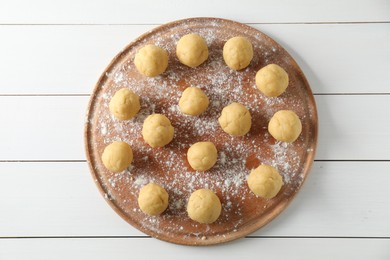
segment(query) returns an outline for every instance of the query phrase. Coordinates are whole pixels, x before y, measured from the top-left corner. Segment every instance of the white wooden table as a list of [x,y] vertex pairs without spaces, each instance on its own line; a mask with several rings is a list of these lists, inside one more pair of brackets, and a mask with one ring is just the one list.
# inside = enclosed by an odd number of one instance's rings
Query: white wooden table
[[[290,1],[284,0],[265,1],[245,0],[228,3],[221,0],[175,1],[96,1],[9,0],[0,2],[0,250],[0,259],[127,259],[169,257],[176,259],[260,258],[265,259],[390,259],[390,1],[384,0],[313,1],[307,0]],[[293,56],[306,74],[315,95],[319,113],[320,130],[317,156],[309,178],[293,203],[278,217],[267,226],[243,239],[219,246],[197,248],[174,245],[148,237],[126,223],[106,204],[92,180],[85,159],[83,143],[83,124],[89,95],[100,74],[113,57],[128,43],[142,33],[160,24],[182,18],[197,16],[220,17],[246,23],[266,33],[283,45]]]

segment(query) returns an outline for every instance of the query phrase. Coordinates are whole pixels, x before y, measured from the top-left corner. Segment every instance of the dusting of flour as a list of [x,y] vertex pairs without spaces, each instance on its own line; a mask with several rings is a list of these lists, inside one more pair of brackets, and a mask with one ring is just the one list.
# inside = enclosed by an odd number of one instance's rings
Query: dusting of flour
[[[96,150],[101,152],[104,146],[116,140],[127,141],[133,148],[135,157],[132,166],[120,173],[108,173],[100,163],[95,170],[102,172],[101,182],[107,192],[105,196],[107,200],[118,201],[126,215],[142,218],[140,224],[144,230],[148,230],[156,234],[169,232],[181,234],[185,237],[194,236],[204,240],[210,235],[222,233],[214,227],[198,224],[188,220],[186,213],[187,199],[192,192],[200,188],[207,188],[217,192],[221,200],[223,208],[221,216],[216,223],[227,225],[230,232],[236,232],[245,223],[247,211],[245,202],[258,200],[260,206],[258,214],[272,206],[274,202],[256,198],[249,190],[246,183],[247,177],[254,164],[264,163],[276,167],[282,175],[285,185],[292,187],[283,191],[290,195],[303,182],[301,157],[307,155],[297,153],[296,148],[305,144],[302,138],[295,143],[274,142],[267,132],[267,125],[253,123],[251,132],[247,136],[238,138],[229,136],[221,131],[217,120],[223,107],[233,102],[243,103],[251,113],[253,118],[262,118],[266,123],[278,109],[289,103],[303,118],[306,105],[294,96],[285,95],[279,98],[266,98],[256,89],[254,81],[255,69],[253,64],[260,66],[272,62],[273,55],[277,54],[280,49],[273,47],[264,52],[266,46],[262,45],[263,40],[260,35],[253,38],[255,54],[252,65],[242,71],[235,71],[228,69],[222,58],[222,47],[225,40],[230,37],[219,32],[218,21],[205,28],[195,28],[196,32],[204,37],[209,47],[210,54],[207,62],[198,68],[190,69],[178,63],[174,54],[175,44],[181,36],[194,30],[191,26],[168,36],[156,34],[154,38],[141,41],[138,46],[151,42],[167,50],[170,54],[170,63],[168,69],[163,75],[153,78],[148,78],[137,75],[132,61],[133,53],[124,61],[106,73],[107,80],[97,98],[100,103],[96,113],[95,121],[91,121],[95,130],[96,140]],[[175,128],[175,137],[173,142],[165,148],[153,149],[144,144],[141,136],[142,124],[145,118],[152,113],[163,113],[170,119]],[[150,182],[160,183],[170,194],[169,207],[166,213],[158,217],[146,217],[139,209],[135,201],[140,188]],[[218,160],[210,173],[192,171],[184,158],[187,150],[192,143],[201,140],[210,140],[217,144],[218,152]],[[108,104],[115,91],[124,87],[129,88],[141,97],[141,110],[134,119],[127,121],[118,121],[108,112]],[[199,117],[183,115],[178,108],[178,101],[185,86],[199,86],[210,99],[209,109]],[[151,166],[159,168],[158,174]],[[244,31],[240,34],[250,34]]]

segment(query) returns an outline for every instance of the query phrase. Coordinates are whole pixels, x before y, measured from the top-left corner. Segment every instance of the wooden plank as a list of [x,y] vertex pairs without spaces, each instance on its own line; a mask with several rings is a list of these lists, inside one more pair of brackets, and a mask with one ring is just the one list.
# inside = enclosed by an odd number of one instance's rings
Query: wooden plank
[[[80,96],[1,96],[0,101],[0,110],[5,112],[0,114],[0,121],[6,126],[1,129],[0,142],[0,160],[85,160],[83,134],[83,130],[88,97]],[[316,159],[321,160],[390,160],[390,121],[386,119],[390,110],[390,95],[342,95],[330,96],[316,96],[319,115],[319,141]]]
[[[0,69],[1,73],[0,82],[0,94],[83,93],[90,93],[98,78],[113,57],[126,45],[135,38],[154,27],[150,25],[129,25],[127,26],[0,26],[0,33],[5,40],[0,42]],[[266,33],[282,44],[292,55],[300,65],[305,73],[315,93],[389,93],[390,75],[387,71],[390,58],[390,24],[304,24],[283,24],[251,25]]]
[[0,15],[0,23],[5,24],[112,24],[152,23],[156,24],[178,19],[197,16],[214,17],[224,17],[228,19],[235,19],[240,18],[242,22],[256,23],[261,22],[349,22],[357,21],[361,22],[390,20],[390,15],[388,11],[390,7],[389,2],[385,0],[328,1],[315,3],[309,0],[298,0],[293,3],[287,0],[264,1],[246,0],[233,2],[228,4],[224,1],[207,1],[203,0],[192,2],[184,2],[179,0],[167,1],[160,0],[128,1],[118,0],[114,1],[96,0],[79,1],[75,0],[56,2],[45,0],[28,1],[23,0],[1,2]]
[[[322,25],[273,25],[259,26],[265,33],[269,35],[285,47],[301,67],[307,78],[314,93],[322,94],[335,93],[389,93],[390,77],[385,69],[389,67],[390,58],[390,24],[359,24],[335,25],[324,24]],[[370,68],[372,64],[376,64]]]
[[[141,232],[126,223],[110,208],[98,191],[89,173],[86,163],[0,163],[0,181],[3,185],[0,191],[0,208],[4,209],[0,215],[0,237],[84,236],[144,236]],[[390,227],[388,223],[390,216],[390,208],[385,205],[390,205],[390,188],[388,190],[390,162],[316,162],[307,181],[294,201],[280,216],[263,228],[251,235],[258,236],[288,236],[298,237],[302,236],[359,237],[390,237]]]
[[143,235],[143,233],[124,222],[108,205],[98,191],[90,174],[86,163],[1,163],[0,168],[0,175],[1,183],[6,184],[0,191],[0,208],[8,209],[0,214],[0,236],[50,236],[73,235],[106,235],[110,234],[123,235]]
[[2,60],[0,67],[2,74],[0,81],[0,90],[1,94],[40,93],[90,93],[104,69],[118,52],[134,38],[153,27],[154,26],[0,26],[0,31],[7,40],[0,43],[0,56]]
[[154,239],[132,238],[134,239],[28,239],[6,240],[0,241],[0,257],[7,260],[26,259],[34,260],[69,259],[92,259],[96,260],[115,259],[135,259],[139,258],[158,259],[220,259],[222,255],[230,259],[245,259],[261,257],[263,259],[291,259],[308,260],[315,259],[319,260],[326,259],[390,259],[389,251],[390,241],[382,239],[296,239],[280,238],[246,239],[218,246],[204,247],[185,247],[162,242]]
[[390,139],[387,135],[390,134],[390,121],[381,119],[387,117],[388,111],[390,111],[390,95],[377,95],[369,96],[363,95],[361,96],[316,96],[316,100],[319,117],[319,139],[316,159],[321,160],[390,160]]
[[5,112],[0,114],[0,122],[6,122],[6,126],[1,129],[0,143],[2,143],[0,150],[0,160],[79,160],[85,158],[83,144],[83,127],[88,100],[88,97],[53,97],[49,96],[41,97],[3,97],[0,97],[0,109]]

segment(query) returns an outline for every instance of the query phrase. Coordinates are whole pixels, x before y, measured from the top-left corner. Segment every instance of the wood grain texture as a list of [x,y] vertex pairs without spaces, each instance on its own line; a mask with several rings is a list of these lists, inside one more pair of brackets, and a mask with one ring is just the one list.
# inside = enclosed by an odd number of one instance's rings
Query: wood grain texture
[[[83,129],[87,105],[89,97],[79,96],[1,96],[0,101],[0,111],[8,111],[0,114],[0,121],[12,127],[4,127],[0,139],[0,160],[84,160]],[[331,95],[315,96],[319,115],[319,140],[316,160],[390,160],[390,121],[378,119],[387,118],[390,107],[390,95]]]
[[[4,209],[0,215],[0,237],[83,236],[144,236],[144,234],[123,221],[107,204],[99,193],[91,177],[86,163],[0,163],[0,181],[3,185],[0,191],[0,208]],[[390,205],[390,191],[388,187],[390,162],[315,162],[309,178],[296,198],[283,213],[270,223],[251,235],[264,236],[300,236],[363,237],[390,237],[390,229],[388,222],[390,215],[390,208],[385,205]],[[163,246],[167,244],[160,242]]]
[[[246,25],[228,20],[212,18],[195,18],[173,22],[157,28],[125,49],[113,62],[104,73],[91,96],[85,132],[85,143],[87,151],[87,160],[102,192],[109,195],[112,208],[125,220],[145,233],[162,240],[185,245],[207,245],[223,243],[245,236],[269,222],[281,212],[293,199],[309,173],[316,150],[318,126],[317,110],[311,90],[302,72],[295,62],[281,46],[260,32]],[[271,200],[257,199],[249,189],[226,182],[226,179],[235,179],[235,182],[245,182],[250,169],[256,168],[260,163],[268,164],[272,163],[287,180],[276,197]],[[181,205],[184,197],[198,189],[208,187],[215,192],[221,201],[223,209],[218,219],[213,224],[201,225],[186,217],[186,207]],[[163,76],[154,83],[140,74],[132,62],[134,54],[144,43],[158,41],[170,54],[170,66]],[[139,187],[137,179],[146,177],[148,182],[163,184],[169,195],[170,200],[168,208],[160,218],[147,218],[141,211],[133,210],[138,208],[137,197]],[[293,109],[302,122],[302,130],[297,140],[292,144],[281,148],[264,128],[273,114],[281,109]],[[209,45],[208,60],[199,67],[189,69],[178,61],[174,61],[176,45],[174,41],[189,32],[197,33],[205,38]],[[238,32],[252,42],[254,52],[273,53],[271,57],[265,54],[256,56],[244,71],[232,72],[223,59],[221,52],[226,39],[234,37]],[[175,138],[162,149],[152,149],[141,139],[141,129],[144,118],[151,113],[161,113],[168,117],[175,128]],[[279,98],[264,99],[264,95],[255,87],[255,74],[264,63],[276,63],[285,69],[289,76],[288,89]],[[243,104],[250,110],[252,123],[251,131],[243,138],[232,138],[223,131],[217,122],[222,109],[233,101]],[[186,162],[185,156],[191,144],[207,140],[213,142],[217,148],[220,155],[224,153],[228,161],[237,160],[236,164],[218,160],[214,167],[198,176]],[[117,173],[108,170],[102,163],[100,158],[106,145],[114,140],[123,140],[130,144],[135,155],[131,172],[133,179],[129,179],[127,174]],[[134,92],[139,94],[143,103],[140,111],[133,120],[119,122],[111,119],[111,113],[108,108],[110,96],[124,86],[129,86]],[[211,101],[208,109],[195,122],[175,108],[183,90],[194,84],[201,86]],[[159,92],[155,93],[160,86],[165,86]]]
[[0,240],[0,258],[10,260],[28,259],[32,260],[71,259],[91,259],[100,260],[111,259],[115,256],[117,260],[126,259],[136,256],[154,259],[162,258],[175,260],[184,259],[218,259],[222,256],[227,259],[250,258],[256,255],[262,258],[277,259],[308,260],[315,259],[319,260],[332,259],[371,259],[385,260],[390,257],[389,249],[390,241],[386,239],[301,239],[278,238],[246,239],[216,247],[186,247],[174,245],[147,238],[136,238],[134,239],[34,239]]
[[264,1],[247,0],[229,3],[220,0],[214,1],[203,0],[190,2],[177,0],[170,1],[158,0],[131,1],[119,0],[112,1],[102,0],[92,0],[82,1],[72,0],[56,2],[45,0],[27,1],[21,0],[2,2],[0,9],[0,23],[5,24],[125,24],[133,23],[140,24],[158,24],[189,17],[222,17],[228,19],[235,19],[240,18],[239,22],[253,23],[266,22],[282,23],[295,22],[351,22],[362,21],[366,22],[390,20],[390,3],[385,0],[330,1],[314,3],[309,0],[297,0],[293,2],[286,0]]
[[[376,160],[390,160],[390,128],[388,119],[390,74],[387,72],[390,60],[390,0],[327,1],[247,0],[228,4],[220,0],[187,2],[178,0],[113,1],[95,0],[80,1],[16,0],[0,2],[0,95],[39,95],[35,97],[0,96],[0,119],[2,123],[0,139],[0,160],[84,160],[82,140],[83,123],[88,97],[71,96],[65,97],[38,96],[42,94],[89,94],[104,68],[119,51],[134,38],[158,24],[193,16],[215,16],[248,23],[264,23],[251,25],[268,34],[286,48],[303,69],[315,93],[319,110],[320,136],[317,160],[351,160],[349,161],[317,161],[309,178],[296,200],[284,213],[254,235],[271,237],[244,239],[218,247],[196,248],[180,247],[148,238],[124,222],[111,210],[98,193],[84,162],[52,163],[0,163],[0,259],[124,259],[145,257],[146,252],[153,258],[187,259],[248,258],[260,257],[274,259],[390,259],[389,201],[390,163]],[[118,236],[138,235],[142,238],[100,239],[81,238],[73,239],[41,238],[31,239],[19,238],[25,236]],[[357,96],[337,96],[332,94],[360,94]],[[309,238],[313,236],[329,236],[333,238]],[[331,236],[348,236],[352,238],[336,238]],[[375,160],[368,162],[358,162],[353,160]],[[291,238],[277,238],[286,235]]]
[[[103,70],[117,53],[129,43],[141,34],[155,27],[154,25],[128,25],[108,26],[0,26],[0,33],[3,39],[0,43],[0,70],[3,74],[0,78],[0,94],[78,94],[82,93],[89,94]],[[390,24],[263,24],[251,26],[267,34],[283,46],[299,64],[308,79],[314,93],[389,93],[390,75],[387,71],[390,53]],[[366,65],[356,60],[367,61]]]

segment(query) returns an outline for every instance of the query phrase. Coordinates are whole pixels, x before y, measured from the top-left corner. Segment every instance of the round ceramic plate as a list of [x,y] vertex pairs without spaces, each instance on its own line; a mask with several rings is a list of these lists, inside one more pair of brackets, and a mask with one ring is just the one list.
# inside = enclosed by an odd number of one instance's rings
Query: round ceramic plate
[[[194,18],[177,21],[163,25],[139,37],[118,54],[104,72],[91,95],[85,131],[86,152],[92,175],[108,203],[124,220],[145,233],[162,240],[185,245],[207,245],[225,242],[242,237],[258,229],[276,217],[292,200],[305,180],[313,161],[317,137],[317,114],[313,95],[304,75],[292,57],[276,42],[256,29],[236,22],[214,18]],[[186,209],[187,200],[192,192],[201,188],[212,189],[218,196],[222,204],[222,212],[217,221],[210,225],[196,223],[187,216]],[[261,164],[269,164],[277,168],[283,177],[284,185],[276,197],[268,200],[255,196],[248,188],[246,179],[251,170]],[[138,73],[133,62],[135,52],[146,44],[156,44],[169,52],[169,67],[163,74],[152,79]],[[301,119],[303,128],[300,137],[293,143],[276,142],[267,132],[267,124],[274,113],[282,109],[294,110]],[[223,107],[233,102],[240,102],[248,108],[252,116],[252,126],[250,132],[243,137],[232,137],[222,131],[217,120]],[[168,117],[175,129],[174,141],[162,148],[152,149],[143,140],[141,133],[144,118],[153,113],[162,113]],[[180,63],[175,54],[176,43],[184,34],[197,33],[206,40],[209,50],[209,59],[198,68],[190,68]],[[289,76],[289,85],[285,93],[275,98],[267,98],[255,87],[255,74],[260,68],[275,62],[285,69]],[[245,36],[253,43],[254,57],[248,68],[234,72],[225,65],[222,55],[223,44],[233,36]],[[159,183],[169,192],[169,207],[161,216],[151,217],[141,212],[136,201],[140,188],[150,182]],[[138,94],[141,100],[141,109],[134,119],[120,122],[110,114],[108,107],[111,97],[119,88],[128,88]],[[125,141],[131,145],[134,153],[134,160],[131,166],[123,172],[113,173],[106,169],[100,159],[105,146],[116,140]],[[214,142],[218,150],[218,161],[212,169],[206,172],[193,172],[186,159],[186,153],[191,144],[206,140]],[[199,86],[211,100],[206,112],[197,117],[183,115],[178,108],[178,101],[183,90],[190,86]]]

